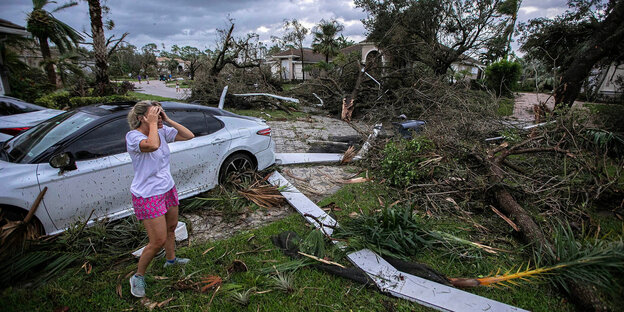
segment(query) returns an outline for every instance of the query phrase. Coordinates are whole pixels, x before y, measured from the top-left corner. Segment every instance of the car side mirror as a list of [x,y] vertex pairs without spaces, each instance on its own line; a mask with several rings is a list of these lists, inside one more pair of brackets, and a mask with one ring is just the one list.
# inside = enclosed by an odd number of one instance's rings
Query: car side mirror
[[55,155],[50,159],[49,163],[51,167],[60,169],[63,171],[68,170],[72,170],[77,169],[74,158],[73,158],[71,154],[67,152]]

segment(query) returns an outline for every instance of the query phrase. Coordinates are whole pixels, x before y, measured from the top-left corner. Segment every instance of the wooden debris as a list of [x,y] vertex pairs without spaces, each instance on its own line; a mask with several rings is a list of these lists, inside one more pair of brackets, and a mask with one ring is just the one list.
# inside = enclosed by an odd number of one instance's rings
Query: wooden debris
[[92,265],[87,261],[85,261],[81,267],[81,269],[84,269],[86,274],[90,274],[92,270]]
[[175,297],[171,297],[171,298],[165,300],[157,304],[157,307],[160,308],[161,308],[169,304],[169,302],[170,302],[175,299]]
[[341,182],[345,184],[351,184],[358,183],[369,182],[373,180],[372,178],[358,177],[356,178],[355,178],[347,180],[342,180]]
[[243,190],[239,190],[238,193],[247,199],[253,202],[257,205],[261,207],[266,208],[278,207],[282,205],[284,201],[283,195],[279,192],[278,188],[272,185],[265,184],[261,185],[262,179],[248,188]]
[[266,249],[262,250],[261,247],[259,247],[253,250],[247,251],[243,251],[235,253],[235,255],[238,255],[250,253],[258,253],[269,252],[273,250],[274,249]]
[[340,161],[341,164],[343,164],[351,162],[356,155],[357,153],[354,146],[350,146],[345,152],[341,160]]
[[202,254],[203,255],[204,255],[215,248],[214,246],[211,247],[205,250]]
[[229,274],[241,272],[245,272],[248,271],[248,267],[247,266],[243,261],[239,260],[234,260],[227,268],[228,275]]
[[315,256],[304,253],[300,251],[297,253],[304,256],[315,260],[326,264],[335,265],[342,268],[346,268],[346,267],[338,263],[320,258],[319,258]]
[[494,212],[512,227],[515,231],[519,232],[520,230],[516,224],[510,219],[503,214],[497,209],[493,206],[490,205],[491,210]]
[[211,275],[206,277],[202,278],[201,282],[197,283],[197,284],[201,285],[202,283],[203,285],[200,290],[202,293],[207,291],[212,288],[217,287],[217,292],[220,287],[223,281],[219,276],[213,275]]
[[140,302],[149,310],[151,311],[157,307],[158,303],[159,302],[154,302],[149,299],[150,298],[144,297],[143,297]]
[[221,285],[219,285],[211,297],[211,298],[208,304],[207,309],[209,309],[217,292],[220,290]]
[[119,282],[119,284],[117,284],[116,288],[116,292],[119,297],[122,298],[123,298],[122,291],[122,286]]

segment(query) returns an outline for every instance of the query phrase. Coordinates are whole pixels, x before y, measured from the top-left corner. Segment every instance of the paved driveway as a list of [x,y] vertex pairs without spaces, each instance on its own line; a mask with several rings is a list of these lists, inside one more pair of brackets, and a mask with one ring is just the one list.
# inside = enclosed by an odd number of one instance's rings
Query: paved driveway
[[175,87],[167,87],[165,81],[153,80],[149,80],[149,84],[145,81],[143,81],[139,84],[138,82],[134,82],[135,91],[141,93],[154,95],[171,98],[182,100],[190,96],[190,88],[180,88],[180,92],[176,92]]

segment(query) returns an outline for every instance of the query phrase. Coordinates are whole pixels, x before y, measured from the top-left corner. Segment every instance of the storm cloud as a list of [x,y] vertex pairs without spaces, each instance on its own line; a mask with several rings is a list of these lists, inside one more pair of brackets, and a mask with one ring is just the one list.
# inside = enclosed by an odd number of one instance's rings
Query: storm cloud
[[[204,0],[164,1],[162,0],[134,1],[110,0],[101,2],[111,9],[106,18],[115,21],[115,28],[111,31],[106,31],[107,36],[114,34],[118,36],[125,32],[130,33],[126,40],[139,48],[148,43],[156,43],[161,49],[164,45],[167,50],[174,44],[181,46],[189,45],[204,49],[215,47],[216,28],[225,28],[230,18],[236,23],[235,34],[239,36],[252,32],[259,34],[261,41],[271,46],[271,36],[281,36],[283,32],[282,28],[284,19],[296,18],[306,27],[311,28],[322,19],[336,19],[345,25],[344,36],[356,42],[364,40],[367,33],[361,21],[367,14],[354,5],[352,0],[268,0],[264,1],[236,0],[226,1]],[[552,17],[566,10],[565,0],[524,0],[519,15],[520,22],[537,17]],[[27,0],[3,0],[0,4],[0,18],[8,20],[19,25],[25,25],[27,15],[32,9],[32,2]],[[54,13],[57,18],[65,22],[79,31],[90,31],[88,8],[85,1],[80,1],[79,5]],[[313,37],[309,35],[304,45],[310,46]],[[52,11],[59,4],[51,4],[46,9]]]

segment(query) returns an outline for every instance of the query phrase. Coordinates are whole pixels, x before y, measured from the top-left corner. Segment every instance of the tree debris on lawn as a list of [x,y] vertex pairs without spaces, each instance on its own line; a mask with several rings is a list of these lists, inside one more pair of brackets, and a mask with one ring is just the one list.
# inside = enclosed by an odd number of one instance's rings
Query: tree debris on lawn
[[[327,267],[318,266],[336,274],[343,274],[353,279],[358,279],[367,284],[371,278],[382,291],[387,291],[396,296],[444,310],[458,310],[452,306],[458,304],[464,307],[467,302],[478,307],[497,306],[499,311],[518,311],[519,309],[499,302],[461,291],[398,271],[370,250],[365,249],[347,255],[350,261],[358,265],[360,269],[352,269],[323,264]],[[410,252],[401,247],[401,237],[406,238],[415,230],[422,232],[418,227],[414,227],[413,222],[411,209],[407,209],[401,214],[386,208],[381,220],[368,219],[364,216],[362,220],[372,220],[371,228],[379,225],[391,228],[398,223],[396,234],[392,234],[383,238],[379,236],[373,238],[377,245],[384,245],[387,249],[379,249],[396,256],[394,252],[387,250],[391,248],[395,251]],[[275,185],[289,185],[289,193],[282,192],[290,204],[303,215],[325,235],[332,236],[334,228],[341,231],[343,226],[336,228],[337,222],[314,204],[309,204],[306,197],[294,196],[298,192],[276,171],[268,180]],[[294,254],[299,247],[288,240],[295,235],[287,232],[273,239],[275,244],[283,247],[284,252]],[[424,237],[416,236],[407,240],[410,248],[416,248],[427,245],[429,243]],[[441,289],[445,289],[436,297],[436,290],[431,294],[431,289]],[[375,269],[368,271],[369,264],[376,263]],[[361,268],[366,272],[365,279],[361,279]],[[359,231],[358,226],[353,226],[350,231]],[[360,226],[367,225],[366,221],[358,221]],[[388,239],[394,239],[391,243],[387,243]],[[331,223],[329,228],[324,222]],[[387,285],[387,281],[392,281],[391,285]],[[406,225],[405,232],[401,228]],[[427,283],[431,286],[426,286],[422,284]],[[416,246],[416,241],[421,246]],[[371,259],[376,256],[376,260]],[[365,261],[360,263],[360,259]],[[321,222],[317,222],[320,218]],[[381,221],[385,221],[385,225]]]
[[24,219],[20,221],[13,221],[6,218],[6,212],[1,211],[0,220],[0,224],[4,223],[0,229],[0,260],[6,258],[10,253],[9,251],[19,248],[22,248],[27,241],[37,239],[41,230],[38,224],[32,222],[34,215],[40,204],[48,188],[44,187],[35,200]]

